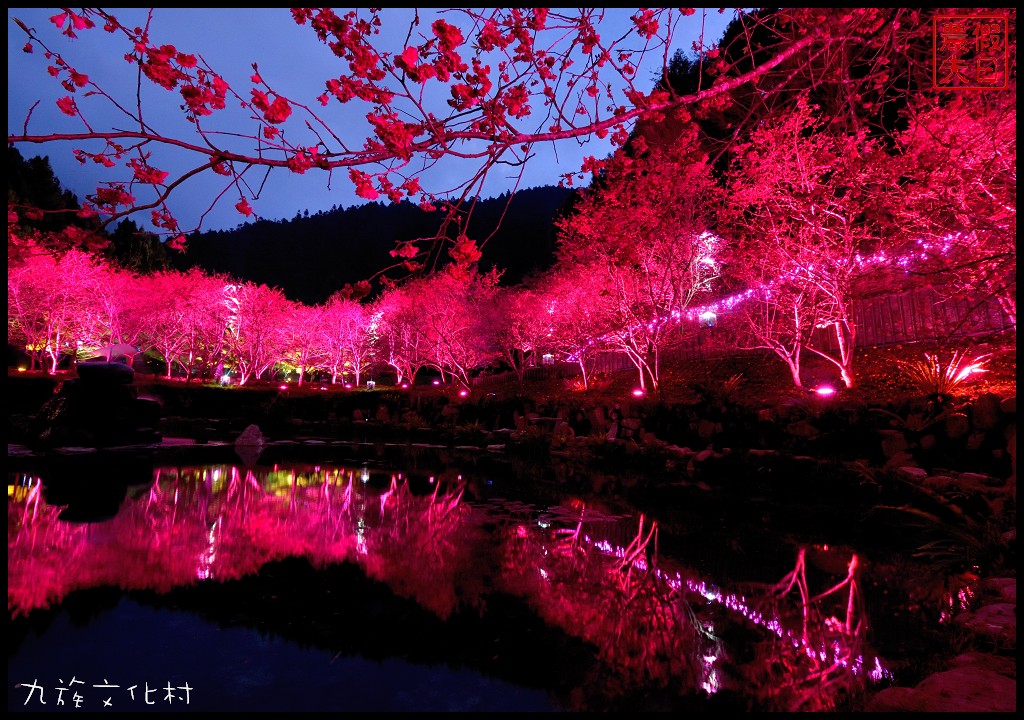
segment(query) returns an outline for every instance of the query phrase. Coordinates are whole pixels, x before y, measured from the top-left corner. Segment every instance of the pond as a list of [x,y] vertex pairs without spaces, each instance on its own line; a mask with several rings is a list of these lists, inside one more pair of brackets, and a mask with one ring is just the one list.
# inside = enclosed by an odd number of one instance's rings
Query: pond
[[[668,524],[655,512],[642,512],[491,453],[462,454],[423,448],[352,446],[275,449],[245,463],[229,446],[174,456],[94,452],[9,460],[9,711],[53,711],[65,702],[85,710],[164,711],[391,711],[827,710],[891,675],[871,633],[893,618],[868,618],[883,592],[867,553],[818,532],[813,543],[767,532],[757,521],[729,522],[718,506],[693,504]],[[609,482],[595,470],[589,488]]]

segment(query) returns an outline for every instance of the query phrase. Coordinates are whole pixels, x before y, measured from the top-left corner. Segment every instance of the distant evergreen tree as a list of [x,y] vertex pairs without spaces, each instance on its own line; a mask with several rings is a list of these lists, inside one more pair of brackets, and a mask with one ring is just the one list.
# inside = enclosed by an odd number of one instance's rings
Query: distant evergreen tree
[[101,228],[97,217],[82,217],[80,203],[73,193],[63,188],[55,175],[47,157],[35,157],[25,160],[18,150],[9,146],[7,158],[9,226],[8,241],[8,262],[17,262],[30,247],[42,247],[58,251],[77,247],[96,252],[108,243],[108,235]]
[[141,231],[133,220],[127,219],[120,223],[110,237],[110,245],[104,250],[104,255],[121,267],[140,274],[149,274],[159,271],[170,269],[171,265],[165,246],[155,234]]
[[20,225],[45,232],[58,231],[71,225],[93,230],[98,228],[97,220],[78,217],[78,212],[81,208],[78,198],[70,191],[63,188],[55,175],[48,158],[37,156],[26,160],[16,148],[9,146],[7,156],[8,196],[8,208],[18,213]]

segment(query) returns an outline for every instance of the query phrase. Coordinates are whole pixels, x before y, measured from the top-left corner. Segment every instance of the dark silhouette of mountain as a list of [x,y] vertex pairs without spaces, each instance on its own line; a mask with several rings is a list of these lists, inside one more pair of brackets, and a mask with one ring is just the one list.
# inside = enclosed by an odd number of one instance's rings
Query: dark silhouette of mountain
[[[227,231],[212,231],[190,235],[185,252],[171,257],[175,266],[183,270],[193,267],[279,288],[291,299],[311,305],[321,303],[345,285],[367,279],[401,260],[390,255],[399,241],[436,237],[443,217],[441,212],[426,212],[409,202],[387,205],[376,202],[344,209],[298,214],[291,220],[274,221],[262,220]],[[554,262],[556,245],[555,215],[565,206],[573,191],[547,185],[476,202],[466,233],[482,247],[481,270],[502,269],[502,285],[517,284],[530,274],[548,269]]]

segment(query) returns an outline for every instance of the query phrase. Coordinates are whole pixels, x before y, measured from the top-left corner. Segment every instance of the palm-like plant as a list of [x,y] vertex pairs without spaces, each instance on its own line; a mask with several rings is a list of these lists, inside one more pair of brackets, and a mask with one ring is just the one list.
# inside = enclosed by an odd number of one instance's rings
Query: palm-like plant
[[977,373],[985,372],[984,366],[988,361],[990,354],[979,355],[967,362],[967,354],[962,351],[954,351],[949,360],[943,361],[938,354],[925,353],[922,360],[903,363],[909,378],[923,395],[941,404],[947,401],[955,390]]

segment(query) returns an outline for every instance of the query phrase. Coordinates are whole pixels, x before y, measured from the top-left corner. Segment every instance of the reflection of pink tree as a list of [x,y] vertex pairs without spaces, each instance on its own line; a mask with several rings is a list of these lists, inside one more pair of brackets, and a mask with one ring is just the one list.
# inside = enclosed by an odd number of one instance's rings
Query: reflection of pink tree
[[[581,504],[551,510],[549,520],[541,526],[531,506],[509,502],[493,510],[463,502],[461,478],[438,478],[431,495],[418,495],[396,474],[384,491],[374,488],[365,469],[298,467],[276,470],[219,466],[160,468],[149,491],[127,497],[115,519],[86,527],[58,521],[59,509],[42,504],[31,486],[17,489],[8,506],[9,608],[14,616],[57,603],[73,590],[101,585],[164,591],[202,581],[225,581],[257,572],[266,563],[289,557],[304,557],[315,566],[352,561],[399,596],[411,598],[443,619],[465,607],[483,607],[487,592],[506,592],[526,600],[545,621],[593,645],[606,673],[603,694],[639,688],[714,692],[721,688],[724,649],[707,618],[711,605],[747,620],[771,638],[769,662],[746,670],[753,694],[765,694],[782,707],[824,709],[841,688],[866,679],[858,672],[864,630],[857,558],[850,560],[847,577],[817,595],[811,594],[803,552],[784,581],[762,593],[761,606],[708,585],[689,571],[664,569],[657,555],[657,525],[642,518],[635,530],[614,524],[619,518]],[[756,673],[782,670],[786,677],[759,678]],[[825,603],[840,599],[840,611],[832,614]]]
[[[750,678],[750,682],[763,683],[770,697],[789,711],[826,711],[834,709],[835,698],[852,690],[858,672],[863,674],[865,618],[859,583],[860,568],[858,556],[853,554],[848,564],[846,576],[835,585],[816,595],[812,595],[807,578],[806,548],[801,548],[793,569],[771,589],[774,601],[778,601],[794,591],[799,597],[799,627],[779,632],[778,639],[786,649],[796,647],[798,652],[780,652],[778,648],[768,647],[774,662],[757,665],[758,669],[768,668],[771,678]],[[834,596],[840,600],[838,612],[833,614],[826,609],[825,602]],[[881,672],[881,667],[867,668],[867,672]]]

